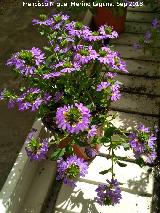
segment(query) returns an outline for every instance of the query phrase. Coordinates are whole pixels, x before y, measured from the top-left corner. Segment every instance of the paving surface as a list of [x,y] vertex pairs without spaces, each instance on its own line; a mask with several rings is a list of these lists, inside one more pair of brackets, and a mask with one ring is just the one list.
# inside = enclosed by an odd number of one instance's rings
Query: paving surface
[[[43,45],[43,41],[41,37],[37,31],[32,25],[32,19],[38,17],[39,13],[44,11],[44,8],[22,7],[22,0],[8,0],[6,1],[0,1],[0,20],[1,18],[0,27],[0,90],[6,87],[9,88],[18,88],[18,80],[14,79],[13,74],[5,65],[6,61],[11,55],[13,53],[22,49],[29,49],[34,46],[36,47],[40,47]],[[0,190],[3,185],[9,173],[27,135],[33,123],[34,119],[34,113],[22,113],[15,109],[13,110],[7,110],[7,103],[0,102]]]
[[[114,120],[114,124],[118,127],[130,129],[134,127],[139,123],[143,123],[147,126],[151,127],[159,123],[159,116],[160,92],[159,94],[160,85],[159,76],[160,78],[159,62],[155,62],[153,57],[148,55],[144,57],[142,51],[135,51],[132,47],[133,42],[137,40],[150,26],[150,21],[157,15],[146,8],[135,8],[128,10],[126,26],[125,32],[118,39],[113,42],[115,45],[115,49],[118,49],[122,56],[126,59],[129,71],[129,75],[120,75],[117,79],[124,83],[123,92],[123,96],[121,100],[115,103],[112,107],[113,110],[118,112],[118,117]],[[101,147],[101,156],[98,156],[91,162],[88,175],[84,178],[77,179],[77,186],[74,190],[63,184],[59,193],[56,204],[55,209],[48,212],[63,213],[107,213],[105,212],[114,213],[125,212],[140,213],[159,212],[157,211],[152,211],[153,173],[152,169],[148,167],[141,168],[132,161],[128,163],[128,166],[124,168],[116,168],[116,175],[118,179],[122,184],[122,194],[123,198],[120,204],[113,207],[102,207],[95,203],[95,198],[96,194],[95,189],[99,183],[105,183],[105,180],[109,177],[108,174],[104,176],[99,174],[99,172],[110,167],[111,162],[104,157],[107,153],[105,148]],[[130,152],[125,153],[122,149],[117,151],[119,156],[125,156],[130,159],[134,159]]]

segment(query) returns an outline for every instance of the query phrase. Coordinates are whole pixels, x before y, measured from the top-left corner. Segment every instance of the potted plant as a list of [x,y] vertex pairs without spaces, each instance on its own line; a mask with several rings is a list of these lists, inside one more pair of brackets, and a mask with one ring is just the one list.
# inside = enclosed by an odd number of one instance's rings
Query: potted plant
[[157,48],[157,44],[159,43],[160,37],[160,23],[158,19],[156,17],[154,20],[153,18],[151,25],[150,29],[149,29],[145,32],[144,36],[143,36],[140,38],[138,43],[134,43],[134,48],[140,49],[144,50],[143,51],[145,55],[148,51],[149,52],[155,57],[159,57],[159,48]]
[[115,149],[122,146],[125,150],[132,149],[137,163],[141,166],[147,164],[153,164],[156,158],[156,137],[152,130],[142,125],[132,132],[123,131],[112,124],[112,120],[117,115],[111,115],[109,111],[111,103],[120,99],[120,83],[116,81],[117,71],[127,73],[126,64],[121,58],[118,52],[114,51],[112,47],[103,45],[103,39],[117,37],[117,33],[106,26],[99,29],[96,33],[91,31],[90,28],[78,22],[70,21],[68,15],[58,14],[54,14],[51,16],[41,15],[39,20],[33,20],[33,24],[39,26],[41,34],[47,38],[48,42],[43,51],[34,47],[30,50],[21,50],[17,53],[13,54],[7,62],[7,65],[13,67],[12,71],[19,77],[20,83],[18,91],[3,90],[0,95],[0,100],[7,100],[10,108],[17,106],[20,111],[28,110],[32,112],[36,111],[38,116],[51,133],[50,138],[35,139],[33,135],[34,130],[30,133],[26,142],[26,153],[31,160],[42,160],[46,158],[50,158],[57,161],[57,180],[62,180],[73,187],[77,186],[74,179],[78,176],[83,176],[87,173],[88,165],[87,160],[94,158],[98,153],[98,147],[103,144],[109,152],[109,157],[111,160],[111,167],[100,173],[102,174],[111,173],[111,179],[104,185],[100,184],[96,190],[97,194],[97,202],[101,205],[114,205],[120,202],[121,196],[121,190],[118,182],[115,176],[114,163],[122,167],[127,166],[116,156]]
[[[94,23],[97,29],[101,26],[105,24],[106,24],[113,27],[113,29],[119,33],[120,33],[124,32],[125,26],[126,17],[127,13],[127,3],[125,4],[124,5],[125,1],[123,0],[119,1],[119,3],[116,2],[118,1],[109,1],[103,0],[102,3],[106,4],[106,6],[100,7],[101,6],[96,7],[96,12],[93,18]],[[98,0],[97,2],[99,2]]]

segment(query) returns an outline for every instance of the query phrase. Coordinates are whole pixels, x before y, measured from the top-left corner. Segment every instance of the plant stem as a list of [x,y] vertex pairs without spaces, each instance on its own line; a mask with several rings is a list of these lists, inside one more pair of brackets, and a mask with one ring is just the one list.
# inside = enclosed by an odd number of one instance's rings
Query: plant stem
[[114,154],[112,143],[112,139],[111,141],[111,145],[110,143],[111,147],[111,159],[112,163],[111,167],[112,175],[112,180],[114,177],[114,171],[113,173],[114,169],[114,162],[113,158]]
[[112,162],[112,180],[114,177],[114,171],[113,173],[114,167],[113,157],[114,151],[113,153],[113,148],[111,148],[112,150],[112,160],[111,158]]

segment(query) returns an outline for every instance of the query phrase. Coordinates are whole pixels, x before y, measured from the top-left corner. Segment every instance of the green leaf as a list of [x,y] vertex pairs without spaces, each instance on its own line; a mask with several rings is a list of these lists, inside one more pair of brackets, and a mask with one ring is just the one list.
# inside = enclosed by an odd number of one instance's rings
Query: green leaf
[[113,137],[113,133],[114,135],[117,129],[116,127],[106,127],[104,130],[104,137],[102,138],[102,142],[105,143],[109,143],[111,140],[112,135]]
[[128,165],[119,161],[115,162],[121,167],[126,167]]
[[67,148],[65,150],[67,155],[69,155],[73,154],[73,147],[69,145],[65,147]]
[[140,159],[136,159],[136,164],[137,164],[142,168],[145,164],[144,160],[142,159],[144,158],[138,158]]
[[113,171],[112,170],[110,167],[109,169],[101,171],[101,172],[98,173],[101,174],[103,175],[106,174]]
[[65,148],[61,148],[63,149],[59,148],[53,152],[51,156],[51,160],[56,160],[63,156],[65,152]]
[[130,147],[129,143],[122,143],[122,145],[125,151],[129,150],[130,148]]

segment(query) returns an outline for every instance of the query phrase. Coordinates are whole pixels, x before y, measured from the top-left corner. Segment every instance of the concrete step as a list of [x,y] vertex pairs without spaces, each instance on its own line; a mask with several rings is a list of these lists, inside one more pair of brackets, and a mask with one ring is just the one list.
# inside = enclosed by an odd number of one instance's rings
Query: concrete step
[[[117,39],[113,39],[112,42],[112,44],[120,44],[133,46],[134,43],[138,43],[140,38],[144,38],[144,34],[143,33],[141,34],[142,33],[138,34],[128,33],[123,33],[122,36],[118,37]],[[160,47],[160,42],[158,41],[155,45],[155,47]]]
[[143,50],[139,49],[137,49],[135,50],[132,46],[124,45],[116,44],[115,46],[115,50],[119,51],[121,55],[124,59],[133,59],[133,60],[135,59],[147,61],[155,61],[159,62],[160,60],[160,58],[152,56],[150,52],[146,52],[146,54],[144,54]]
[[140,13],[136,11],[129,11],[131,10],[127,11],[127,15],[126,20],[130,22],[140,22],[147,23],[151,23],[151,22],[156,16],[156,14],[154,13],[148,12],[148,13],[141,11]]
[[125,26],[125,32],[128,33],[144,33],[150,28],[151,24],[149,23],[132,22],[126,21]]
[[142,123],[149,127],[153,127],[154,125],[158,125],[158,121],[159,119],[155,117],[149,116],[145,116],[137,114],[135,114],[127,112],[123,112],[111,111],[111,116],[115,114],[116,112],[117,116],[116,118],[112,120],[112,122],[116,127],[120,127],[122,129],[130,130],[135,129],[138,125]]
[[123,75],[119,75],[119,76],[115,78],[123,84],[121,87],[124,90],[121,90],[129,93],[132,94],[132,93],[145,94],[151,97],[156,96],[160,96],[160,89],[159,91],[160,85],[160,79],[151,79],[143,77],[133,76]]
[[155,116],[159,114],[159,108],[160,98],[148,98],[147,96],[143,95],[134,94],[128,93],[122,93],[121,99],[117,101],[112,103],[111,106],[114,110],[128,112],[134,112],[139,114],[143,114]]
[[158,78],[160,78],[160,64],[155,62],[150,61],[146,61],[134,59],[125,59],[125,61],[127,64],[127,68],[129,72],[129,74],[138,76],[151,77],[155,79]]
[[128,6],[127,11],[142,12],[148,12],[146,13],[150,12],[153,12],[153,8],[152,8],[149,6],[144,5],[142,6],[129,7]]

